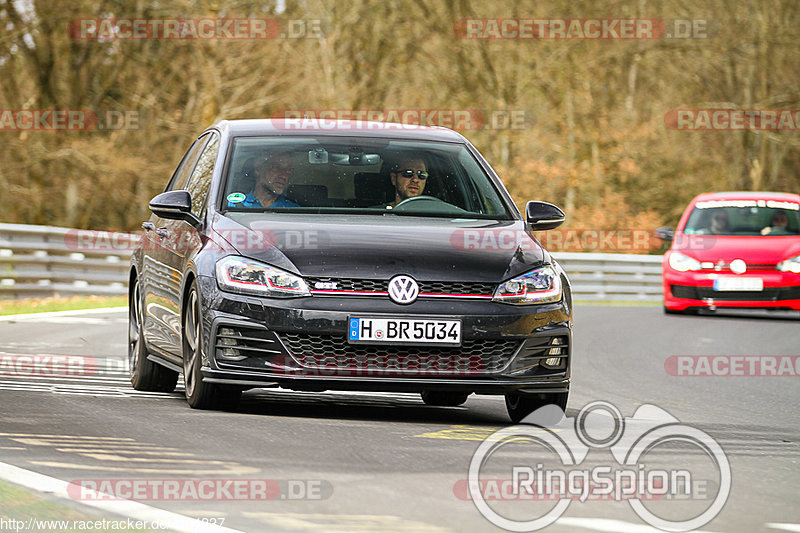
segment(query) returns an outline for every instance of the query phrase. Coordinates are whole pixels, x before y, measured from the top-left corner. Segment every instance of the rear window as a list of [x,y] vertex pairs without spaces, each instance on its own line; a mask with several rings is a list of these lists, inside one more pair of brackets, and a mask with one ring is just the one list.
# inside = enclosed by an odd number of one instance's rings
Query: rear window
[[751,235],[776,236],[800,234],[800,204],[789,201],[761,200],[713,200],[697,203],[691,213],[683,230],[684,234]]
[[510,219],[514,218],[495,185],[465,145],[455,143],[340,137],[282,137],[241,137],[234,140],[220,209],[230,212],[252,211],[325,213],[373,214]]

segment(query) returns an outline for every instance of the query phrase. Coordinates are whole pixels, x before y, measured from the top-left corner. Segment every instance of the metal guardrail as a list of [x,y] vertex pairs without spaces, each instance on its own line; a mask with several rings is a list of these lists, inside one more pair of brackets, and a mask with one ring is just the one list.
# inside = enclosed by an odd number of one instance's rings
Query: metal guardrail
[[630,301],[663,301],[662,276],[662,255],[637,255],[594,253],[578,253],[554,252],[553,255],[568,274],[572,286],[573,298],[579,300]]
[[127,279],[131,249],[130,241],[136,238],[125,234],[107,233],[108,241],[103,238],[103,233],[94,232],[96,237],[90,245],[82,240],[82,235],[78,230],[48,226],[0,224],[0,297],[5,299],[29,297],[88,295],[127,295]]
[[[127,290],[128,261],[137,236],[122,233],[107,233],[46,226],[4,224],[0,223],[0,298],[85,295],[126,295]],[[661,276],[661,256],[588,253],[552,253],[569,274],[573,289],[573,298],[583,300],[658,301],[662,299]]]

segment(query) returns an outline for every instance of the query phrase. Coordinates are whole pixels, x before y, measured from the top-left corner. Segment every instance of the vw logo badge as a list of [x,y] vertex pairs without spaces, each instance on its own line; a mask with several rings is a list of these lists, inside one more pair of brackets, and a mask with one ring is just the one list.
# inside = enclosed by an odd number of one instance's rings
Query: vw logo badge
[[415,301],[419,293],[419,288],[415,280],[409,276],[405,275],[399,275],[394,277],[389,281],[388,292],[391,300],[399,304],[409,304]]

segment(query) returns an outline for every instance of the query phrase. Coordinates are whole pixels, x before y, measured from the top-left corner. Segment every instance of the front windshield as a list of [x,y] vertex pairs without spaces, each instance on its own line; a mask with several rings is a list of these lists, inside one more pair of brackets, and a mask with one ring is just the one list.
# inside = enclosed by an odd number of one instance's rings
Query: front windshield
[[468,218],[514,219],[488,175],[463,144],[453,143],[347,137],[282,137],[240,137],[233,140],[232,152],[220,208],[226,212],[283,211],[315,213],[382,214]]
[[707,235],[762,235],[766,236],[795,235],[800,234],[800,204],[788,201],[764,200],[713,200],[715,201],[698,202],[689,217],[683,231],[686,234]]

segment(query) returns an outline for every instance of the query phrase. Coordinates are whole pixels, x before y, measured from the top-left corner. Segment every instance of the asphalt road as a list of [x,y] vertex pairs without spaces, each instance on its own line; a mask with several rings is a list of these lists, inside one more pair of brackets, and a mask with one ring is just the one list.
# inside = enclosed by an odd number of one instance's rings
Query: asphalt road
[[[106,312],[67,316],[0,320],[0,461],[62,480],[90,482],[137,480],[160,488],[162,480],[184,480],[181,490],[205,480],[239,481],[249,499],[240,499],[217,483],[212,501],[185,496],[169,499],[139,498],[148,505],[243,531],[501,531],[480,514],[463,491],[471,457],[485,437],[509,425],[502,398],[473,395],[462,408],[426,407],[415,394],[307,393],[263,389],[246,393],[237,412],[205,412],[189,409],[181,391],[171,394],[137,392],[128,387],[125,371],[126,312]],[[681,424],[704,432],[720,445],[731,465],[731,493],[719,515],[700,529],[719,532],[800,531],[797,480],[800,473],[800,414],[795,406],[800,395],[800,378],[784,365],[781,376],[720,375],[727,368],[743,374],[749,368],[771,373],[756,356],[800,356],[800,320],[796,315],[665,316],[658,307],[578,306],[575,311],[573,386],[566,415],[575,417],[584,405],[599,400],[612,403],[627,418],[642,404],[654,404],[674,416]],[[625,502],[590,498],[587,502],[572,501],[563,517],[545,531],[653,531]],[[656,462],[693,471],[712,488],[719,487],[707,455],[684,446],[664,446]],[[545,461],[521,444],[497,449],[492,467],[500,471],[503,465]],[[492,504],[492,509],[519,520],[537,517],[530,502],[506,501]],[[608,449],[592,450],[584,465],[616,465]],[[682,520],[681,509],[703,508],[704,502],[691,501],[663,512]],[[39,369],[26,366],[25,355],[38,355]],[[676,356],[730,356],[723,365],[709,358]],[[697,376],[674,375],[679,368],[704,374]],[[265,482],[271,499],[260,499]],[[793,359],[767,358],[779,365]],[[261,485],[241,480],[267,480]]]

